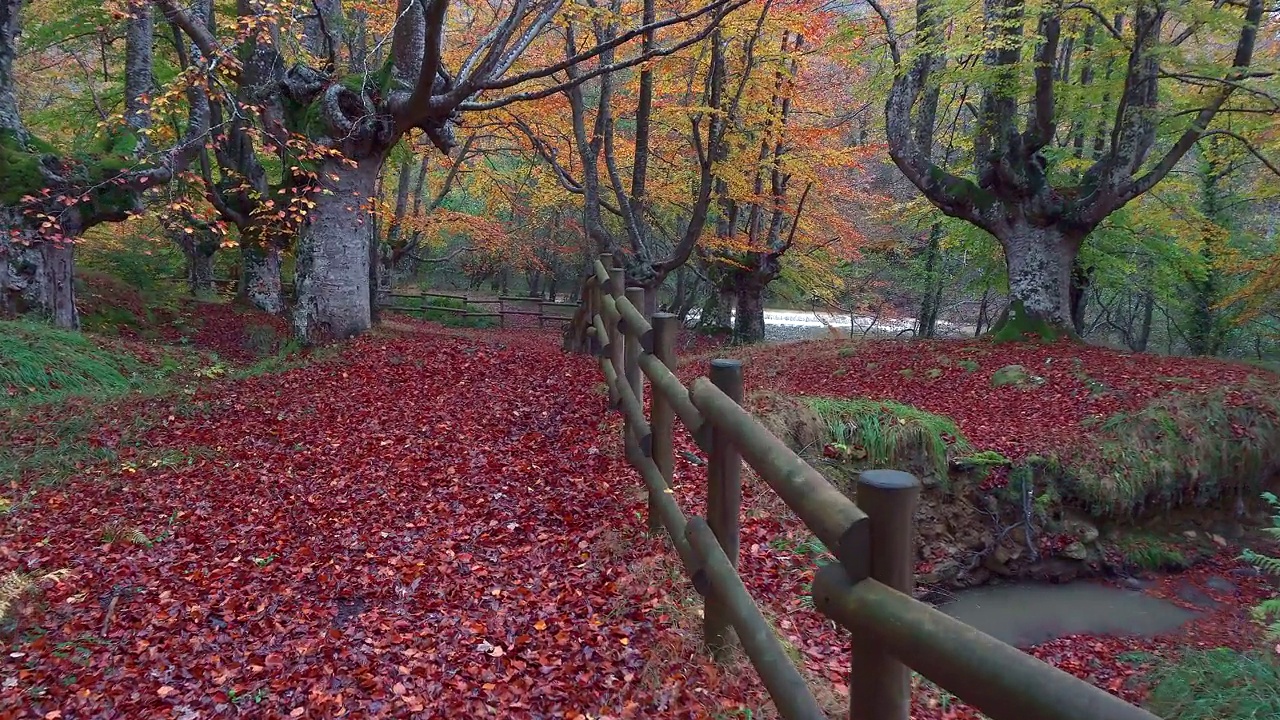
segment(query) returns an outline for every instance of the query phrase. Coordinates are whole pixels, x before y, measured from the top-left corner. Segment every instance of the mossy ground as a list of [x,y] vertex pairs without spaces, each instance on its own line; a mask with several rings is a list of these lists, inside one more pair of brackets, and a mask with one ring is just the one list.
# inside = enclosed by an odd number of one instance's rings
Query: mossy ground
[[[1099,519],[1149,517],[1173,508],[1210,506],[1228,497],[1256,497],[1280,464],[1280,394],[1260,383],[1255,387],[1224,388],[1204,394],[1170,393],[1135,411],[1120,412],[1098,421],[1086,441],[1056,452],[1028,456],[1012,461],[997,452],[973,446],[950,418],[894,402],[856,398],[797,397],[812,409],[826,426],[827,455],[859,467],[890,467],[945,479],[954,470],[1001,473],[1011,501],[1020,495],[1025,480],[1035,483],[1035,497],[1054,505],[1076,507]],[[1178,559],[1151,545],[1134,549],[1136,565],[1179,565]]]

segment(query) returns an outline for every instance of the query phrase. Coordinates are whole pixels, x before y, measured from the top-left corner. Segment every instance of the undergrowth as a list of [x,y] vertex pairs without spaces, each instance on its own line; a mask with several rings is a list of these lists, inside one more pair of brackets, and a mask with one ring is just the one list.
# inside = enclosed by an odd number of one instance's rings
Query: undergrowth
[[1075,498],[1096,515],[1125,516],[1155,509],[1189,505],[1206,505],[1230,493],[1256,494],[1268,471],[1280,464],[1280,398],[1260,387],[1247,388],[1247,397],[1237,389],[1222,388],[1206,394],[1172,393],[1136,411],[1117,413],[1101,422],[1093,431],[1093,441],[1061,457],[1066,495]]
[[457,298],[425,296],[425,297],[408,299],[410,305],[420,310],[421,318],[452,328],[492,328],[499,326],[499,320],[494,317],[480,317],[464,315],[463,313],[484,313],[484,309]]
[[136,358],[128,353],[111,351],[94,344],[89,337],[78,332],[59,329],[31,320],[0,321],[0,387],[5,393],[0,399],[0,407],[19,401],[33,403],[54,402],[70,393],[122,393],[139,384],[149,369]]
[[[799,397],[821,417],[832,443],[827,452],[855,465],[889,467],[946,478],[950,466],[977,471],[984,478],[998,467],[1009,466],[1008,478],[1033,464],[1062,501],[1098,517],[1133,517],[1182,506],[1207,506],[1226,497],[1257,494],[1266,478],[1280,467],[1280,395],[1255,380],[1247,385],[1221,388],[1205,393],[1172,392],[1137,410],[1120,412],[1093,422],[1087,442],[1013,462],[993,450],[976,451],[950,418],[893,402],[855,398]],[[1135,566],[1180,566],[1182,561],[1153,547],[1135,549]]]
[[1149,678],[1152,686],[1146,705],[1152,712],[1168,720],[1271,720],[1280,716],[1280,667],[1274,653],[1256,652],[1243,653],[1227,648],[1189,650],[1176,660],[1158,667]]
[[1187,569],[1192,565],[1192,561],[1172,543],[1147,534],[1136,534],[1122,537],[1116,541],[1116,548],[1125,564],[1134,569],[1142,571],[1175,571]]
[[[1268,647],[1280,640],[1280,597],[1273,597],[1253,608],[1254,617],[1265,626],[1265,647],[1254,651],[1242,652],[1223,647],[1211,649],[1190,649],[1179,657],[1158,665],[1147,679],[1152,686],[1147,701],[1148,708],[1166,720],[1269,720],[1280,716],[1280,646]],[[1280,579],[1280,559],[1246,549],[1242,557],[1266,574]],[[1280,498],[1269,492],[1262,495],[1273,511],[1272,525],[1263,531],[1280,540]]]
[[[153,452],[141,444],[141,438],[153,420],[144,411],[130,415],[125,423],[113,423],[111,437],[102,436],[103,418],[112,416],[129,397],[178,397],[179,412],[201,412],[188,399],[197,384],[225,377],[241,378],[284,371],[315,359],[316,352],[301,356],[292,344],[252,365],[236,369],[207,359],[192,351],[169,348],[155,355],[159,361],[147,364],[120,345],[100,345],[89,335],[25,320],[0,321],[0,453],[0,484],[26,488],[57,485],[95,465],[120,462],[123,457],[136,466],[172,466],[192,462],[208,450],[193,447],[181,451]],[[316,351],[327,357],[338,348]],[[5,503],[14,503],[18,498],[5,497]]]

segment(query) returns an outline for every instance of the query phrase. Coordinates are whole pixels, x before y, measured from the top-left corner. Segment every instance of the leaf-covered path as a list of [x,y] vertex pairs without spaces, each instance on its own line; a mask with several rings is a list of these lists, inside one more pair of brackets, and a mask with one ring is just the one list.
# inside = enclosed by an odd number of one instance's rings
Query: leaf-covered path
[[[640,481],[620,458],[618,419],[609,413],[592,360],[564,355],[549,337],[522,333],[446,334],[415,324],[346,344],[338,355],[280,374],[215,382],[192,396],[108,407],[92,441],[119,449],[119,464],[89,468],[72,482],[40,489],[1,517],[0,573],[70,570],[71,575],[20,607],[17,628],[0,659],[0,718],[413,717],[605,718],[770,717],[768,703],[755,672],[743,662],[713,665],[699,649],[699,603],[662,540],[642,535]],[[846,701],[850,638],[812,610],[807,589],[818,554],[809,534],[771,493],[748,478],[744,491],[741,565],[744,578],[825,707],[838,714]],[[1247,609],[1269,593],[1264,579],[1244,576],[1225,595],[1208,580],[1236,572],[1238,549],[1228,548],[1209,563],[1147,591],[1177,601],[1177,590],[1192,585],[1218,605],[1175,633],[1147,640],[1069,636],[1030,649],[1038,657],[1133,701],[1146,692],[1134,679],[1145,666],[1125,659],[1136,650],[1169,656],[1180,647],[1244,647],[1256,633]],[[705,468],[689,438],[677,435],[675,494],[688,514],[703,513]],[[969,720],[979,715],[933,685],[917,686],[913,716],[919,720]],[[31,417],[25,436],[39,435],[45,419]],[[144,429],[141,448],[129,439]]]
[[614,582],[625,570],[627,549],[600,540],[635,520],[616,453],[599,447],[605,406],[590,360],[566,357],[545,339],[504,338],[507,344],[425,334],[396,338],[362,338],[337,358],[278,375],[221,384],[160,412],[162,424],[148,434],[149,458],[180,452],[195,461],[180,467],[112,468],[37,496],[5,529],[3,567],[70,568],[75,576],[45,594],[46,607],[28,619],[19,651],[5,656],[0,706],[31,717],[204,717],[234,711],[276,716],[557,717],[671,711],[691,689],[640,682],[654,629],[637,610],[653,602]]

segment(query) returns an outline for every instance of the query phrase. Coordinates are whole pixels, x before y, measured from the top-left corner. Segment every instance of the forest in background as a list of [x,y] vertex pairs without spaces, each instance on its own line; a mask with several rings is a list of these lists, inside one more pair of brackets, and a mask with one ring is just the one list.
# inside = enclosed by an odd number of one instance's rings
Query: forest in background
[[588,259],[603,250],[625,259],[628,283],[650,288],[655,303],[748,342],[762,339],[764,304],[913,319],[913,335],[998,329],[1071,334],[1118,348],[1267,360],[1277,355],[1280,273],[1276,237],[1276,32],[1273,9],[1257,2],[1065,4],[990,0],[982,8],[941,0],[891,4],[796,1],[545,3],[370,6],[359,3],[106,3],[7,0],[0,38],[0,120],[6,309],[41,311],[74,327],[76,268],[131,273],[147,285],[186,275],[192,295],[212,294],[214,276],[235,280],[237,297],[267,312],[289,315],[302,340],[358,333],[372,321],[379,288],[423,284],[542,295],[575,294]]
[[[1016,642],[1025,652],[1123,699],[1175,720],[1273,717],[1280,714],[1275,496],[1280,466],[1280,297],[1277,6],[1258,0],[914,0],[402,0],[386,4],[325,0],[0,0],[0,641],[0,705],[26,716],[268,714],[293,717],[444,712],[451,715],[771,718],[769,695],[741,657],[712,663],[702,646],[700,599],[678,576],[666,538],[642,532],[646,496],[625,457],[595,357],[563,351],[587,344],[581,313],[562,337],[474,311],[496,294],[574,301],[593,259],[608,252],[653,310],[684,318],[672,371],[690,385],[713,357],[743,361],[746,408],[842,493],[867,468],[905,469],[925,485],[913,532],[915,594],[928,602],[1042,582],[1070,614],[1117,621],[1109,606],[1067,600],[1076,589],[1153,603],[1176,620],[1163,631],[1118,635],[1098,624],[1064,635],[1052,604],[1014,600],[1009,609],[1046,614],[1053,640]],[[833,557],[794,513],[745,473],[741,578],[826,713],[848,710],[851,637],[815,611],[814,572]],[[690,435],[678,434],[670,485],[683,508],[704,512],[709,459]],[[912,714],[922,720],[977,720],[968,690],[914,675]],[[809,310],[844,323],[816,342],[766,345],[766,308]],[[854,326],[849,317],[876,318],[896,339]]]

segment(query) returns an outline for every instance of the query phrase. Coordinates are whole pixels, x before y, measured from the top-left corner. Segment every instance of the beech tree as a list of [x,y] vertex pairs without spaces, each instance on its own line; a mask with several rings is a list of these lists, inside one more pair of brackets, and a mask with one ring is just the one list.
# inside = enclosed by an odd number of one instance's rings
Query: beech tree
[[[124,110],[96,135],[86,150],[74,153],[62,151],[28,132],[18,109],[15,74],[21,11],[26,0],[0,0],[0,179],[0,229],[0,308],[10,313],[37,310],[49,316],[58,326],[72,328],[78,325],[74,296],[74,243],[86,230],[100,223],[121,221],[143,208],[145,191],[172,179],[197,155],[208,133],[209,111],[202,92],[189,96],[188,123],[183,136],[161,148],[153,141],[152,112],[159,103],[152,97],[154,85],[152,42],[154,24],[149,4],[141,0],[130,2],[121,17],[125,46],[122,68]],[[176,86],[199,87],[207,81],[198,67],[180,78]]]
[[[545,50],[562,46],[576,24],[602,11],[593,1],[525,0],[503,4],[402,0],[393,8],[345,7],[337,1],[271,4],[237,0],[234,22],[214,22],[204,6],[187,7],[173,0],[153,0],[165,19],[194,45],[183,81],[191,114],[185,139],[160,149],[147,142],[154,22],[149,2],[131,1],[124,66],[127,105],[118,130],[92,161],[68,161],[25,131],[16,101],[14,65],[23,0],[0,1],[0,168],[24,181],[0,197],[0,214],[11,231],[5,238],[5,297],[22,294],[27,305],[44,308],[62,325],[75,325],[71,277],[74,240],[90,225],[122,219],[142,206],[144,190],[169,181],[209,148],[217,164],[202,163],[210,203],[239,227],[245,240],[246,272],[269,285],[278,274],[278,252],[296,237],[297,297],[293,318],[296,335],[307,340],[354,335],[371,324],[370,276],[376,249],[367,225],[380,169],[391,148],[409,133],[422,132],[441,153],[453,151],[462,114],[552,95],[585,81],[675,51],[658,43],[640,42],[662,28],[682,25],[705,37],[734,5],[727,0],[701,0],[675,4],[632,23],[615,17],[616,33],[559,58]],[[266,287],[258,304],[272,309],[279,287]]]
[[[1116,211],[1166,178],[1217,120],[1274,106],[1273,97],[1263,85],[1273,77],[1272,69],[1254,66],[1259,28],[1275,12],[1261,1],[1168,3],[1149,0],[1127,0],[1104,4],[1064,3],[1059,0],[984,0],[981,19],[943,0],[917,0],[909,43],[889,8],[877,0],[869,0],[884,26],[895,73],[885,110],[887,140],[892,158],[904,175],[941,211],[990,232],[1003,247],[1009,275],[1010,306],[1005,329],[1011,337],[1029,331],[1045,335],[1071,334],[1073,262],[1087,236]],[[975,89],[961,124],[969,130],[966,166],[942,164],[932,149],[940,89],[964,85]]]
[[[573,31],[572,11],[595,13],[593,4],[576,5],[562,0],[521,0],[505,7],[459,4],[452,13],[448,0],[399,0],[388,38],[362,37],[361,22],[347,22],[339,3],[318,3],[304,30],[304,43],[323,50],[321,68],[305,63],[305,55],[286,70],[283,62],[264,63],[273,75],[265,80],[245,62],[233,62],[217,37],[170,0],[156,0],[170,19],[184,30],[206,55],[227,58],[227,75],[241,86],[252,82],[263,89],[256,99],[266,128],[277,122],[321,151],[307,170],[315,185],[302,209],[297,246],[297,299],[293,317],[295,334],[304,339],[351,336],[367,329],[371,322],[371,234],[365,225],[381,167],[391,148],[411,131],[422,131],[438,150],[447,154],[457,146],[456,133],[464,112],[487,110],[560,92],[591,78],[639,63],[672,50],[650,44],[618,58],[629,43],[666,26],[703,23],[707,34],[731,6],[724,0],[696,3],[660,18],[655,15],[556,61],[521,61],[529,49]],[[587,71],[577,71],[580,64],[606,57]]]

